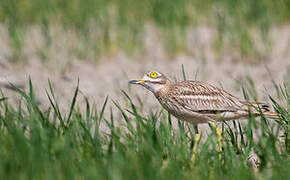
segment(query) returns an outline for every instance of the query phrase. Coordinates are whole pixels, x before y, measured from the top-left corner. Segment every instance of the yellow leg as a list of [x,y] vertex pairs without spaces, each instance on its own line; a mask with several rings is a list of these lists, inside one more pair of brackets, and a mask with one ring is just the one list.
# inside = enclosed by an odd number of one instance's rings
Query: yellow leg
[[222,153],[221,155],[222,151],[222,144],[221,139],[222,141],[222,137],[221,133],[222,133],[221,129],[217,127],[216,129],[218,144],[218,150],[219,156],[218,154],[220,160],[222,157]]
[[219,152],[218,156],[220,160],[222,157],[222,153],[221,155],[222,149],[222,141],[221,143],[222,139],[222,130],[218,127],[217,127],[215,123],[211,123],[211,124],[216,130],[218,145],[218,154]]
[[200,139],[200,134],[195,134],[195,141],[193,149],[193,154],[191,158],[192,162],[195,162],[197,155],[197,150]]

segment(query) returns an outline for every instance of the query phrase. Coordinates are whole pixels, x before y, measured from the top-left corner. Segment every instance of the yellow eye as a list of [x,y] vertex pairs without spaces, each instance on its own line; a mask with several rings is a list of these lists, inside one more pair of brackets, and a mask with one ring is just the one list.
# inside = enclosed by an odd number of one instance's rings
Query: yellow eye
[[157,77],[157,73],[156,72],[152,72],[148,75],[152,78],[153,78]]

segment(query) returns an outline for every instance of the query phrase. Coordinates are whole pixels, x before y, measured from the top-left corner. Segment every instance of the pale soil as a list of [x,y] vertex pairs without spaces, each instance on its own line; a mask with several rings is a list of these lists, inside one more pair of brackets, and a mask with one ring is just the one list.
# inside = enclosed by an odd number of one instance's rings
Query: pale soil
[[138,105],[137,95],[144,103],[144,109],[141,114],[147,115],[152,109],[160,108],[159,104],[152,94],[143,88],[135,86],[131,87],[127,84],[130,79],[140,78],[146,72],[152,70],[157,70],[169,76],[171,79],[182,80],[181,66],[184,65],[188,79],[194,79],[206,81],[224,89],[239,97],[243,97],[241,89],[241,84],[246,85],[245,77],[248,76],[253,79],[258,93],[259,100],[269,102],[268,95],[276,97],[276,92],[271,80],[273,80],[278,84],[289,83],[290,75],[290,25],[276,29],[272,29],[270,35],[272,39],[272,49],[267,52],[267,59],[262,63],[257,65],[245,64],[237,62],[235,53],[231,52],[223,54],[223,56],[216,56],[212,47],[216,32],[208,28],[203,27],[194,29],[188,33],[188,43],[193,55],[189,56],[179,55],[173,58],[169,58],[164,51],[159,41],[158,37],[153,30],[148,30],[145,47],[148,53],[143,57],[134,55],[129,57],[123,53],[116,53],[108,57],[103,57],[95,63],[84,59],[79,59],[69,53],[74,50],[74,46],[80,46],[77,37],[72,33],[56,30],[53,37],[52,45],[48,50],[49,61],[43,61],[39,56],[39,51],[43,46],[43,39],[40,35],[39,28],[35,27],[28,30],[24,37],[25,46],[24,51],[27,61],[24,63],[11,63],[11,50],[5,26],[0,26],[0,83],[1,89],[8,98],[8,101],[15,103],[17,97],[14,91],[8,88],[8,81],[26,90],[28,89],[28,77],[30,76],[35,87],[36,94],[40,105],[44,108],[48,106],[49,102],[45,92],[48,90],[48,79],[50,79],[54,87],[58,102],[63,111],[67,111],[79,78],[80,82],[79,86],[81,93],[78,99],[78,105],[84,107],[84,100],[83,95],[89,98],[89,101],[96,104],[97,109],[100,110],[102,103],[107,95],[111,98],[107,105],[117,111],[111,100],[114,100],[126,106],[121,90],[131,93],[134,102]]

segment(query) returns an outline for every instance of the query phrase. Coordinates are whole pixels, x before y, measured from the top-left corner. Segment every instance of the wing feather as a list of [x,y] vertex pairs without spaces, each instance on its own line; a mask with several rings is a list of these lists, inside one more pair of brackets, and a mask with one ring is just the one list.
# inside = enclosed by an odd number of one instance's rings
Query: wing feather
[[244,104],[237,98],[228,93],[223,90],[206,83],[198,81],[186,81],[178,83],[171,86],[171,90],[170,90],[168,95],[178,104],[186,109],[197,112],[204,113],[209,112],[213,113],[224,112],[229,112],[229,111],[233,112],[239,110],[244,107]]

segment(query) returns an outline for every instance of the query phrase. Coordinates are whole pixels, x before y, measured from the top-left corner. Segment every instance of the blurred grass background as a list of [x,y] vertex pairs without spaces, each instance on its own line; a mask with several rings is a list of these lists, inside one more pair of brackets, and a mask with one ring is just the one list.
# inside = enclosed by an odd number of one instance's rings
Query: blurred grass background
[[290,0],[261,0],[257,1],[249,0],[206,0],[202,1],[196,0],[189,1],[183,0],[146,0],[142,1],[126,0],[18,0],[0,0],[0,22],[8,28],[11,45],[16,56],[22,53],[23,41],[23,33],[29,27],[40,26],[42,30],[42,34],[46,41],[48,47],[51,42],[50,31],[51,27],[59,26],[66,30],[74,31],[81,37],[88,46],[90,51],[94,51],[96,55],[108,54],[119,50],[131,53],[136,51],[141,52],[144,44],[144,32],[148,24],[157,28],[160,32],[164,47],[169,54],[180,53],[178,52],[186,53],[187,46],[185,42],[186,36],[186,32],[188,28],[203,25],[216,29],[218,33],[214,47],[218,53],[225,48],[233,48],[241,54],[241,57],[255,57],[259,56],[253,41],[253,34],[259,34],[264,44],[271,44],[268,35],[269,29],[272,27],[281,26],[289,23],[290,17]]

